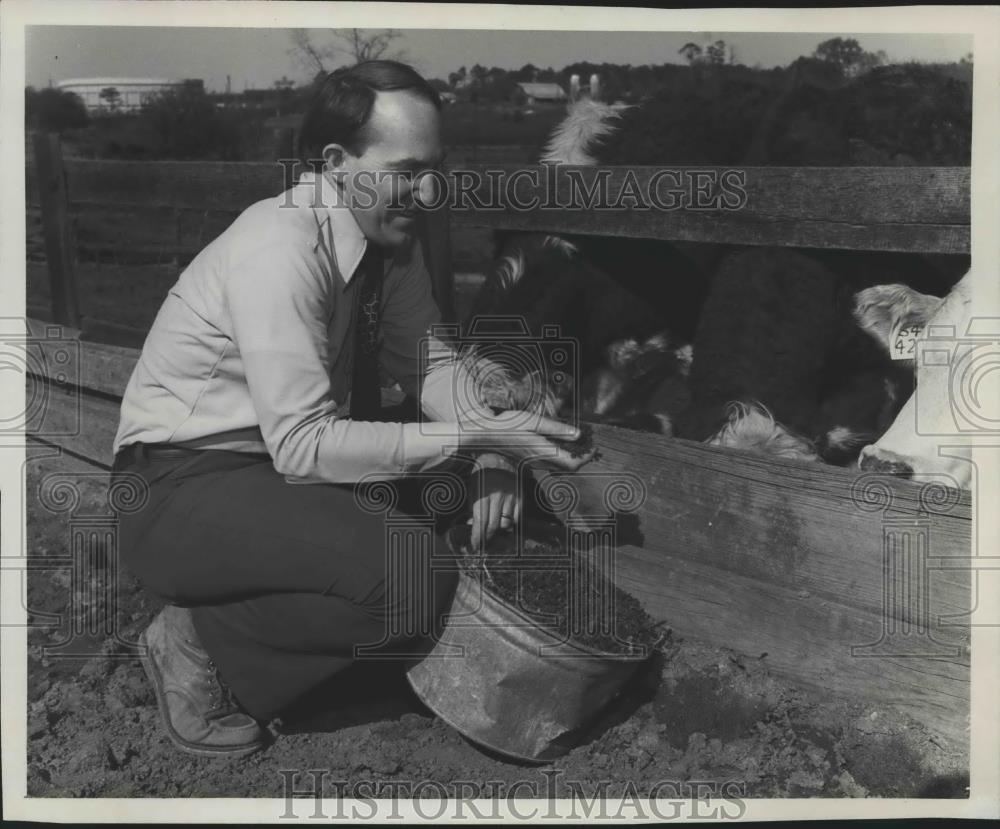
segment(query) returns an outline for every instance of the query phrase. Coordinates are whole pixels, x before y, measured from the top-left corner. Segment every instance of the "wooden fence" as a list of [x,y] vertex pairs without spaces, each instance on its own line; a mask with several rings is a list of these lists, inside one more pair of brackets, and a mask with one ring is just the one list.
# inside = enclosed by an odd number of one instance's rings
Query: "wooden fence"
[[[581,496],[565,517],[589,526],[607,526],[613,511],[634,511],[615,559],[615,579],[677,633],[765,660],[773,672],[820,694],[899,706],[957,749],[967,746],[969,699],[969,640],[966,616],[972,607],[969,571],[961,566],[971,551],[970,493],[923,486],[894,478],[728,450],[609,427],[596,428],[603,458],[572,479]],[[969,170],[948,168],[808,169],[745,169],[746,203],[741,210],[657,211],[490,210],[428,213],[421,234],[436,296],[447,316],[453,316],[449,227],[452,219],[484,226],[710,242],[957,253],[969,250]],[[281,191],[287,184],[280,166],[259,164],[109,162],[61,159],[52,139],[41,138],[36,179],[28,184],[44,211],[55,320],[63,324],[62,337],[76,343],[79,355],[78,386],[51,394],[35,439],[61,446],[68,453],[107,469],[122,392],[139,352],[89,341],[80,333],[67,214],[70,205],[186,206],[234,211]],[[57,370],[45,323],[31,322],[45,366],[30,381],[45,385]],[[571,184],[536,185],[528,179],[503,197],[523,203],[546,188],[557,196]],[[608,185],[613,200],[629,170],[613,170]],[[645,187],[658,171],[641,167],[630,172]]]

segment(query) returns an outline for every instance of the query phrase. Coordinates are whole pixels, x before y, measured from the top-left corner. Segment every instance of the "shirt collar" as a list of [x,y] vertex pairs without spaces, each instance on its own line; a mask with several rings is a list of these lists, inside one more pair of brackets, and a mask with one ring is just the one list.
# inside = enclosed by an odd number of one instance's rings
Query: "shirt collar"
[[313,210],[320,229],[320,235],[316,245],[324,244],[328,249],[345,284],[349,284],[361,261],[367,247],[368,242],[351,211],[344,203],[339,190],[323,175],[307,170],[300,177],[296,187],[303,190],[303,204],[308,203]]

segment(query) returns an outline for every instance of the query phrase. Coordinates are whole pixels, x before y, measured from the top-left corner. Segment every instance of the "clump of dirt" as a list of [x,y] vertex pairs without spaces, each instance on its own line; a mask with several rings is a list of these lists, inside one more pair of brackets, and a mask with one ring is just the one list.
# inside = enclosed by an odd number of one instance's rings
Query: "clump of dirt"
[[[870,791],[884,797],[901,797],[911,785],[913,780],[919,777],[921,772],[921,762],[913,748],[901,735],[893,734],[885,736],[869,736],[865,739],[848,743],[842,747],[845,758],[850,762],[856,780]],[[885,763],[886,757],[893,757],[892,763]]]
[[664,725],[666,737],[676,744],[682,744],[692,732],[700,732],[710,739],[731,740],[746,735],[767,712],[768,707],[764,699],[749,697],[723,682],[717,670],[694,671],[682,677],[658,694],[653,703],[654,717]]
[[[589,423],[583,422],[578,426],[579,435],[574,441],[561,441],[561,447],[570,453],[573,458],[580,458],[594,450],[595,443],[593,432],[593,426]],[[600,456],[599,451],[595,453],[594,460],[598,460]]]
[[564,547],[561,526],[529,522],[528,527],[533,537],[520,538],[518,533],[497,534],[487,545],[483,555],[475,555],[470,548],[470,525],[457,525],[450,530],[453,545],[464,554],[466,566],[483,575],[483,586],[501,600],[521,610],[558,634],[562,638],[602,653],[615,654],[630,654],[647,651],[658,639],[657,625],[634,597],[618,588],[583,555]]

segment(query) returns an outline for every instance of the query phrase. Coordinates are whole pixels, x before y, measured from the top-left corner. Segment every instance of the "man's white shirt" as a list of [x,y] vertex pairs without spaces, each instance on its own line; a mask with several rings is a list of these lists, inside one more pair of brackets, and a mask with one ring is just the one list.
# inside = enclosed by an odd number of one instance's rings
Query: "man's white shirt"
[[[270,453],[277,471],[293,482],[350,483],[375,474],[391,477],[428,469],[444,460],[456,443],[454,430],[439,424],[357,422],[346,418],[354,341],[352,320],[359,280],[353,278],[368,244],[350,210],[341,204],[337,190],[324,177],[306,173],[292,190],[252,205],[192,261],[169,292],[153,324],[123,398],[114,451],[133,443],[176,443],[195,448]],[[430,335],[440,316],[417,240],[387,260],[381,311],[381,367],[409,394],[417,398],[428,418],[449,423],[459,420],[458,405],[469,406],[470,380],[450,347]]]

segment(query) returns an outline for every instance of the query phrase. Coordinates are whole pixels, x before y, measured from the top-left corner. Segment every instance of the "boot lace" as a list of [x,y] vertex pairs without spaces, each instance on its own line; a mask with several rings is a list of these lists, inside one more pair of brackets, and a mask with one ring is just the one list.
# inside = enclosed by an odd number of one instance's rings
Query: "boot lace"
[[213,659],[208,660],[208,680],[210,687],[209,691],[211,706],[210,712],[216,716],[223,716],[240,710],[238,705],[229,687],[223,680]]

